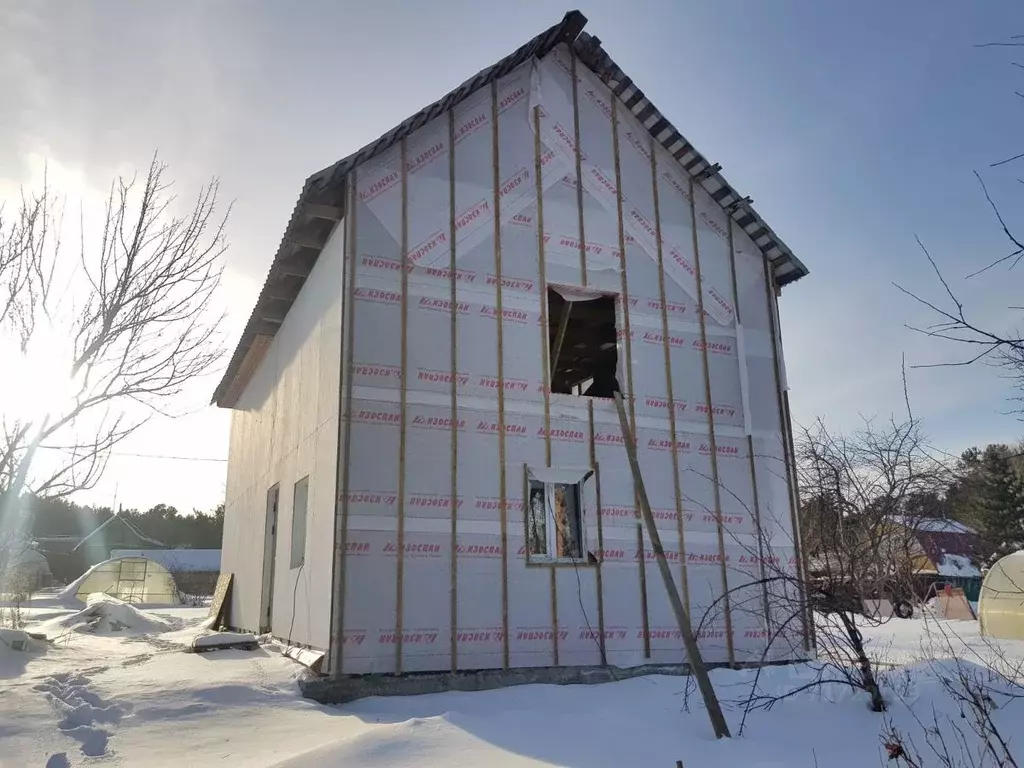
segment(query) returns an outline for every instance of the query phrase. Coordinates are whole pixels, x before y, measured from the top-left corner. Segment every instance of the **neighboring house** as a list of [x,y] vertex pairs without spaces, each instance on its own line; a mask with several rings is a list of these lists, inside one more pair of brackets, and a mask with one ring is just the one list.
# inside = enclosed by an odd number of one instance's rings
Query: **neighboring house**
[[47,559],[54,580],[58,583],[68,583],[82,574],[85,568],[77,554],[72,553],[83,538],[83,534],[66,534],[64,535],[50,535],[36,537],[36,542],[39,550]]
[[975,530],[952,519],[920,517],[910,518],[900,517],[893,520],[912,530],[916,542],[915,573],[918,578],[918,590],[922,596],[926,595],[932,583],[946,583],[963,588],[969,600],[977,602],[981,585],[981,570],[976,566],[980,540]]
[[114,549],[165,548],[165,544],[148,536],[123,515],[115,514],[80,540],[71,553],[78,558],[78,562],[84,566],[80,572],[84,572],[91,566],[109,559]]
[[[229,624],[328,652],[322,670],[337,679],[363,674],[556,667],[680,665],[686,661],[677,624],[634,505],[635,492],[612,395],[616,379],[627,396],[642,472],[671,568],[697,623],[727,590],[762,577],[767,563],[797,569],[787,394],[777,315],[779,290],[808,272],[752,208],[622,72],[574,13],[371,144],[307,179],[252,314],[213,400],[232,411],[222,570],[233,575]],[[758,661],[766,648],[766,607],[758,597],[753,610],[712,611],[697,639],[708,663]],[[769,658],[806,658],[807,630],[787,614]],[[759,528],[773,548],[756,556]]]
[[220,571],[221,549],[197,549],[175,548],[173,549],[122,549],[112,550],[111,558],[132,557],[142,557],[161,564],[172,576],[182,592],[193,595],[205,595],[212,594]]

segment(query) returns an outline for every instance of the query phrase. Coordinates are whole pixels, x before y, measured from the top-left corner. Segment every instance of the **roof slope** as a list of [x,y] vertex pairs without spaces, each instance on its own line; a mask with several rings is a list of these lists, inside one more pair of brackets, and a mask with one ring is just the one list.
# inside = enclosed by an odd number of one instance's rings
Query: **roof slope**
[[221,549],[203,549],[177,548],[175,549],[112,549],[111,554],[111,559],[136,557],[142,557],[159,563],[172,572],[219,572],[221,559]]
[[126,518],[116,513],[79,541],[72,551],[75,551],[84,546],[96,537],[98,541],[103,542],[101,534],[109,526],[120,525],[141,541],[157,547],[161,547],[166,546],[161,542],[150,537],[144,534]]
[[976,534],[974,530],[961,522],[948,518],[938,518],[919,516],[892,515],[890,519],[900,524],[912,528],[916,531],[921,532],[956,534]]
[[542,58],[560,43],[569,45],[579,59],[599,77],[646,128],[733,218],[769,259],[780,286],[806,275],[808,270],[754,210],[749,199],[736,192],[720,174],[720,165],[708,162],[655,107],[603,49],[598,38],[582,32],[587,19],[578,11],[569,11],[564,18],[492,66],[481,71],[436,102],[429,105],[370,144],[307,179],[296,204],[258,300],[224,374],[213,395],[213,402],[222,407],[233,407],[250,374],[256,368],[343,212],[346,177],[351,170],[380,154],[448,110],[533,57]]
[[974,530],[966,525],[950,518],[892,515],[890,520],[911,530],[924,553],[940,575],[949,576],[977,576],[981,573],[971,563],[977,560],[980,547],[980,538]]

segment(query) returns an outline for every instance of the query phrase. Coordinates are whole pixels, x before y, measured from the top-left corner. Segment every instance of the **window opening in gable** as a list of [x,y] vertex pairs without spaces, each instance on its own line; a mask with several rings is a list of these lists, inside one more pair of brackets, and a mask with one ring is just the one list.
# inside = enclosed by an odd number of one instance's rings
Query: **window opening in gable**
[[616,305],[614,295],[597,294],[580,299],[567,300],[562,293],[573,295],[573,289],[560,289],[550,286],[547,291],[549,344],[551,358],[550,373],[550,389],[554,393],[611,399],[616,388],[617,352]]

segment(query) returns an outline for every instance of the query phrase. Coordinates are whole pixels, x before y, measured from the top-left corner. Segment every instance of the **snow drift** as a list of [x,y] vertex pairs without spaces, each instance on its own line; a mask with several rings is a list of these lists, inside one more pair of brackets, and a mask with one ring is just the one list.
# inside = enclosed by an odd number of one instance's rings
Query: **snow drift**
[[34,629],[50,636],[66,631],[102,634],[111,633],[135,633],[140,634],[165,632],[172,628],[172,623],[150,612],[141,610],[123,601],[105,594],[95,593],[87,597],[85,608],[74,613],[45,622]]

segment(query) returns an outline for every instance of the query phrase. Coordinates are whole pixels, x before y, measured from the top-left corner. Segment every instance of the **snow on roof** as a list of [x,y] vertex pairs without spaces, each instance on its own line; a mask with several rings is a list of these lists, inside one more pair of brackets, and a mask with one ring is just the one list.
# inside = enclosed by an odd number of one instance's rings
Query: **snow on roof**
[[973,565],[967,556],[945,553],[936,564],[937,573],[942,576],[953,577],[980,577],[981,573],[979,569]]
[[918,531],[939,533],[970,534],[976,533],[973,529],[957,521],[946,518],[912,517],[904,516],[892,516],[893,521]]
[[127,557],[144,557],[159,563],[171,572],[179,571],[190,572],[220,572],[221,549],[115,549],[110,552],[112,558]]

